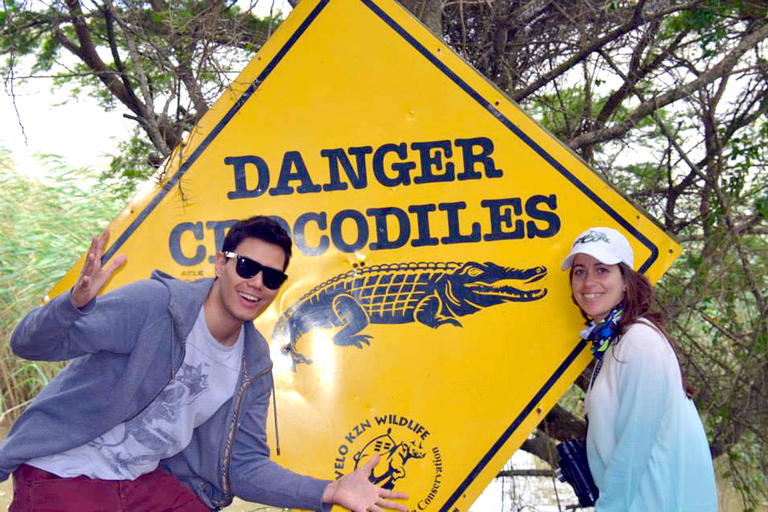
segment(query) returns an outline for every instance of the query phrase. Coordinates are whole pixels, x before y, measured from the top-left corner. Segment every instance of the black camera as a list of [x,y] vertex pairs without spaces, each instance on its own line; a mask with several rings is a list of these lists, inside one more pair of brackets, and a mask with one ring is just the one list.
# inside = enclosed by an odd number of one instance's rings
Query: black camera
[[577,440],[567,440],[560,443],[557,447],[560,459],[555,474],[560,481],[569,483],[573,488],[577,497],[581,507],[590,507],[594,505],[599,496],[599,491],[593,480],[588,464],[587,460],[585,447],[583,443]]

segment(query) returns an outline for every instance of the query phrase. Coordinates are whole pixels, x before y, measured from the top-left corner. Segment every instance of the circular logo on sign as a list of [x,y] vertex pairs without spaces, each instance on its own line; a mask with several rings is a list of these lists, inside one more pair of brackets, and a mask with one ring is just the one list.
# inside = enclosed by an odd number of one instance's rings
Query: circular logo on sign
[[375,454],[379,454],[381,458],[369,477],[370,481],[382,488],[392,490],[397,489],[398,485],[407,480],[409,471],[418,465],[422,466],[426,464],[432,471],[432,478],[420,496],[415,496],[416,510],[425,510],[436,498],[441,487],[443,472],[442,456],[438,447],[429,440],[430,432],[425,426],[410,418],[394,414],[375,416],[356,425],[344,436],[344,441],[338,446],[337,455],[334,461],[334,471],[336,480],[366,464]]

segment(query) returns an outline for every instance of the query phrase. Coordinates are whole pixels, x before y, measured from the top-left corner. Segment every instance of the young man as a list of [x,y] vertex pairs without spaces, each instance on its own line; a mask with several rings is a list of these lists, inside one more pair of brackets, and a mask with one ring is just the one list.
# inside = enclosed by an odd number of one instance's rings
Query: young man
[[273,386],[268,345],[251,322],[267,309],[284,280],[291,253],[291,240],[282,228],[270,218],[257,216],[232,226],[216,259],[215,278],[188,283],[155,271],[151,279],[130,284],[102,296],[97,296],[113,272],[127,261],[122,254],[102,269],[101,260],[109,233],[94,238],[75,287],[24,317],[10,341],[15,354],[31,360],[68,360],[72,361],[43,389],[13,427],[0,448],[0,481],[14,475],[14,500],[10,511],[206,511],[227,506],[234,496],[268,505],[321,510],[334,503],[355,511],[408,510],[402,505],[388,500],[407,498],[404,494],[377,488],[367,478],[379,458],[334,483],[295,474],[270,461],[266,437],[266,417]]

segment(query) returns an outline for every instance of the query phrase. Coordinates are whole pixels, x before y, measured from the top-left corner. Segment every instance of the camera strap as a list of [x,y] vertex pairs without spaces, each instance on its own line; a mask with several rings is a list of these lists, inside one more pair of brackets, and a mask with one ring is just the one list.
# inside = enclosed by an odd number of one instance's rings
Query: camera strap
[[597,359],[592,372],[587,390],[588,393],[591,388],[595,379],[599,373],[602,367],[603,361],[602,359]]

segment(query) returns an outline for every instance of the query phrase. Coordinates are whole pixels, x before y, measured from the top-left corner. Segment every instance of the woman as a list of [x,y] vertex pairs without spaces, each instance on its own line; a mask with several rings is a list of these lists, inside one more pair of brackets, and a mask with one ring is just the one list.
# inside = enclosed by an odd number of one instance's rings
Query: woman
[[631,246],[622,234],[611,228],[592,228],[579,235],[561,269],[570,269],[572,297],[588,321],[581,338],[592,342],[592,351],[597,361],[586,397],[586,408],[588,420],[587,455],[589,466],[600,493],[595,512],[709,512],[717,510],[717,496],[714,472],[706,435],[694,404],[686,391],[677,357],[658,317],[649,312],[653,297],[653,288],[647,278],[633,270],[634,258]]

